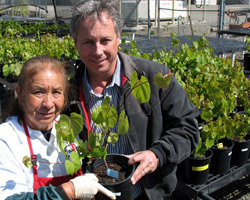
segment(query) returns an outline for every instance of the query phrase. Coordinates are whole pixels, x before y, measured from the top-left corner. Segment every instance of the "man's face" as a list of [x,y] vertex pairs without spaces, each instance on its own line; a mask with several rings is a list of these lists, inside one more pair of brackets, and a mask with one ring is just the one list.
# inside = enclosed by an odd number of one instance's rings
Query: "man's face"
[[113,74],[115,70],[117,59],[118,48],[120,41],[120,34],[118,35],[116,34],[113,21],[107,14],[108,13],[102,12],[102,20],[92,21],[89,18],[83,19],[79,27],[76,40],[75,45],[79,53],[79,55],[84,64],[86,65],[90,78],[94,76],[100,77],[103,76],[109,76]]

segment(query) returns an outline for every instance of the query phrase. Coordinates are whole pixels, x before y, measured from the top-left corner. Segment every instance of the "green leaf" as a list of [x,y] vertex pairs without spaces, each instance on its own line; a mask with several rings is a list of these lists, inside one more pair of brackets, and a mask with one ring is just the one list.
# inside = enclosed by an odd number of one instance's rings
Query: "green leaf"
[[79,154],[80,159],[84,159],[87,155],[89,151],[89,148],[88,141],[81,142],[83,141],[81,140],[79,140],[80,145],[77,147],[77,151]]
[[127,115],[125,114],[125,110],[122,110],[120,114],[119,119],[117,123],[118,128],[117,133],[120,134],[126,134],[128,131],[129,127],[129,123]]
[[94,108],[92,113],[91,114],[91,119],[92,119],[94,123],[98,125],[103,123],[104,121],[104,119],[102,113],[102,107],[100,106],[96,106],[98,107]]
[[68,118],[65,118],[65,122],[64,119],[62,118],[64,118],[62,115],[61,121],[60,119],[56,126],[57,128],[58,126],[58,132],[62,137],[66,137],[70,135],[71,133],[69,126]]
[[20,74],[22,66],[24,66],[20,63],[14,63],[10,65],[10,72],[14,75],[18,76]]
[[113,128],[118,118],[118,115],[116,109],[114,105],[110,106],[109,103],[110,105],[110,96],[109,98],[108,96],[104,98],[102,105],[102,114],[105,122],[107,126]]
[[61,150],[64,154],[66,154],[64,150],[65,144],[65,142],[67,142],[71,143],[75,141],[75,137],[82,131],[83,125],[83,120],[82,116],[76,113],[71,113],[71,115],[69,118],[67,115],[63,114],[60,116],[60,120],[55,124],[56,132],[57,132],[56,134],[57,142]]
[[131,83],[131,87],[132,93],[137,100],[140,104],[147,102],[149,102],[151,90],[150,89],[150,85],[146,77],[142,76],[141,75],[141,79],[138,79],[137,73],[135,70],[131,75],[131,80],[130,78]]
[[30,157],[26,156],[24,156],[23,159],[23,164],[28,168],[32,167],[32,165]]
[[81,131],[82,131],[83,127],[83,117],[79,114],[73,112],[73,114],[72,112],[70,116],[71,122],[71,128],[75,137],[78,136]]
[[117,134],[113,132],[111,132],[108,137],[107,140],[108,143],[114,144],[114,143],[118,142],[118,138],[119,138],[118,134]]
[[164,76],[159,72],[155,75],[154,80],[154,82],[158,88],[164,88],[168,86],[171,80],[171,78],[172,74],[165,74]]
[[207,120],[205,121],[209,121],[212,120],[213,116],[213,114],[212,110],[203,110],[201,114],[202,119]]
[[72,140],[73,135],[75,137],[79,135],[83,128],[83,119],[81,115],[73,112],[73,114],[72,112],[69,118],[67,115],[63,114],[60,117],[60,119],[56,125],[57,130],[57,134],[65,138],[67,138],[66,141],[72,142],[74,141],[74,137]]
[[107,155],[107,149],[104,147],[95,147],[91,152],[93,158],[97,158],[104,157]]
[[118,115],[116,109],[114,105],[113,104],[111,108],[110,106],[108,110],[103,110],[103,114],[105,117],[105,121],[108,127],[109,127],[113,128],[116,123],[117,119],[118,119]]
[[88,142],[89,146],[91,149],[91,150],[96,147],[96,135],[91,131],[90,130],[89,135]]
[[8,65],[6,64],[5,64],[2,69],[3,70],[3,74],[4,76],[8,76],[9,75],[11,71]]
[[71,174],[72,175],[80,169],[81,165],[80,159],[78,153],[77,153],[73,151],[72,153],[71,151],[70,157],[72,161],[66,160],[65,162],[65,166],[67,174]]

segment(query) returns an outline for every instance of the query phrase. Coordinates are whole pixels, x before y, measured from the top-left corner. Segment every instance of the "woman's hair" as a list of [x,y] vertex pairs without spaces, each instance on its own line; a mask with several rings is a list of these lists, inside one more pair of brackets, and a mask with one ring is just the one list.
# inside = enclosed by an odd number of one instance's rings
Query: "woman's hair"
[[78,3],[74,8],[71,21],[70,29],[73,39],[76,41],[79,26],[82,20],[86,18],[93,20],[93,24],[98,18],[98,20],[102,20],[101,16],[102,12],[106,12],[113,21],[115,29],[115,31],[117,35],[121,33],[123,24],[122,21],[118,6],[114,0],[83,0]]
[[49,69],[57,73],[57,74],[61,74],[64,84],[64,104],[63,109],[67,108],[68,100],[69,86],[67,73],[66,68],[66,62],[62,62],[58,60],[48,56],[38,56],[32,58],[25,62],[23,66],[20,74],[18,78],[19,93],[18,98],[15,96],[9,105],[7,111],[3,115],[2,120],[5,121],[8,117],[13,116],[18,116],[18,119],[22,121],[24,120],[24,112],[26,112],[22,109],[24,108],[23,102],[24,102],[27,89],[27,85],[29,84],[29,80],[35,75],[39,73],[44,71],[45,69]]

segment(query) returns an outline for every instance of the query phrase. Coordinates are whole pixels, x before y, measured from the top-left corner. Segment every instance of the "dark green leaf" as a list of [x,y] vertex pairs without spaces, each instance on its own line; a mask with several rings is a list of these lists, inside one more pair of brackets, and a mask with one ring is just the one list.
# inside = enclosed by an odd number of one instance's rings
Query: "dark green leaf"
[[141,79],[138,79],[136,70],[134,71],[131,76],[131,80],[130,78],[131,83],[131,87],[132,93],[137,100],[140,104],[147,102],[149,102],[151,92],[150,87],[150,85],[146,77],[142,76],[141,75]]
[[117,124],[118,128],[117,133],[120,134],[125,134],[127,133],[129,128],[129,124],[127,115],[126,115],[124,110],[122,110],[122,112],[120,114],[119,119]]
[[65,165],[67,173],[68,174],[72,175],[80,169],[81,165],[81,164],[78,153],[77,153],[73,151],[72,153],[71,151],[70,157],[72,161],[66,160]]
[[102,107],[100,106],[96,106],[98,107],[94,108],[92,114],[91,112],[91,117],[94,123],[98,125],[102,124],[104,122],[104,118],[102,112]]
[[78,136],[81,131],[82,131],[83,127],[83,117],[79,114],[73,112],[73,114],[72,112],[70,116],[71,122],[71,128],[75,137]]
[[118,134],[117,134],[113,132],[111,132],[108,137],[107,140],[107,142],[113,144],[117,142],[119,137]]
[[154,82],[157,86],[159,88],[165,88],[169,85],[171,78],[172,74],[165,74],[164,76],[160,73],[158,72],[155,76],[154,78]]

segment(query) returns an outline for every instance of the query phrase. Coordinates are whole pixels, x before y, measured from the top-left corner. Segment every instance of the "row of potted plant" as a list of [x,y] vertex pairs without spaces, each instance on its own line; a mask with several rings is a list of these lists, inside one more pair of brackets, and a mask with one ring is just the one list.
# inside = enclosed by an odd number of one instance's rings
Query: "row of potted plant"
[[14,37],[18,35],[23,36],[21,37],[30,36],[35,36],[50,33],[58,33],[58,31],[62,31],[68,34],[69,34],[69,24],[66,23],[62,21],[49,20],[39,21],[34,21],[36,22],[30,21],[16,21],[13,19],[9,20],[6,20],[0,21],[0,34],[7,37]]
[[43,55],[48,55],[59,59],[70,60],[74,60],[78,58],[78,54],[74,46],[73,39],[68,35],[61,38],[58,37],[54,34],[47,34],[43,35],[33,38],[24,38],[17,34],[15,37],[6,37],[0,34],[0,67],[1,65],[2,76],[6,77],[10,75],[18,76],[20,72],[22,66],[24,62],[25,62],[29,59],[34,56]]
[[[181,46],[177,36],[172,33],[172,39],[173,51],[165,51],[163,50],[149,54],[140,53],[139,49],[136,45],[136,41],[132,44],[130,49],[125,49],[126,52],[132,55],[150,59],[165,64],[170,67],[174,75],[187,92],[191,101],[202,111],[199,119],[201,139],[199,144],[190,157],[185,162],[190,164],[191,160],[195,160],[192,166],[186,167],[194,174],[201,172],[206,173],[198,176],[205,178],[202,182],[196,181],[195,177],[189,177],[190,173],[184,173],[191,182],[199,184],[206,182],[209,171],[209,163],[203,164],[198,168],[196,158],[200,160],[204,157],[208,157],[208,161],[212,158],[212,162],[227,160],[224,158],[215,160],[215,155],[212,156],[216,149],[223,150],[230,146],[228,140],[231,139],[233,144],[240,141],[244,143],[248,140],[248,134],[250,131],[250,80],[244,76],[244,67],[237,60],[234,67],[231,64],[231,60],[213,56],[213,50],[205,36],[194,42],[190,46],[186,44]],[[224,169],[211,170],[210,173],[225,173],[231,165],[231,156],[239,160],[239,156],[235,156],[237,143],[234,147],[234,153],[229,148],[229,166]],[[244,151],[245,160],[248,159],[249,149],[248,144],[239,151]],[[242,165],[247,161],[233,161],[232,163],[238,166]],[[215,164],[218,166],[218,162]]]

